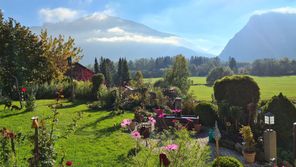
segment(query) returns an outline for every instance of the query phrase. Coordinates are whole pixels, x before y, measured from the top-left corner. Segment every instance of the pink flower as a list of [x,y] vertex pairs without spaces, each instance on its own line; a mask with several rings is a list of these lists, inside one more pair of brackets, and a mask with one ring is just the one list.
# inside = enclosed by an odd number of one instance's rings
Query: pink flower
[[173,113],[179,113],[183,110],[177,109],[172,110]]
[[164,110],[162,109],[154,109],[154,111],[155,111],[157,115],[163,114]]
[[121,123],[121,127],[124,128],[130,125],[132,122],[130,119],[124,119]]
[[177,150],[178,149],[178,145],[176,144],[171,144],[166,146],[165,145],[164,149],[169,151],[173,150]]
[[141,137],[140,133],[137,131],[133,131],[131,134],[134,139],[140,139]]
[[156,121],[153,117],[148,117],[149,122],[154,125],[155,125]]
[[164,115],[166,114],[162,113],[158,115],[158,118],[164,118],[166,116]]
[[192,119],[188,118],[185,119],[189,122],[193,122]]

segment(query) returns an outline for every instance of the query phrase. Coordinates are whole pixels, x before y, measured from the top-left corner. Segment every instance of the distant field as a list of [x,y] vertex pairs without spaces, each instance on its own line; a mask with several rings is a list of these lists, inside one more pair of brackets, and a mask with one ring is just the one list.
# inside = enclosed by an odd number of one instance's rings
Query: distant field
[[[277,95],[281,92],[290,98],[296,99],[296,76],[271,77],[260,77],[250,76],[255,79],[259,86],[260,87],[261,99],[270,99],[272,96]],[[190,90],[196,97],[196,99],[203,100],[211,100],[211,95],[213,92],[213,88],[211,87],[206,86],[202,85],[197,85],[195,86],[191,86]],[[206,77],[191,77],[192,81],[193,80],[194,84],[205,84],[206,82]],[[149,78],[145,79],[148,82],[155,82],[155,81],[160,78]]]

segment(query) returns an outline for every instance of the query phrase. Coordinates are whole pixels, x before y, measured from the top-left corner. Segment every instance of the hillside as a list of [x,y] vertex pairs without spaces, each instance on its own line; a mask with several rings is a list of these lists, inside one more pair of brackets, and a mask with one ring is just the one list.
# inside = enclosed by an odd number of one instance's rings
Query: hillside
[[290,14],[276,13],[270,12],[272,13],[268,13],[257,15],[252,16],[246,26],[233,37],[228,43],[220,55],[221,59],[226,60],[230,57],[234,57],[240,61],[252,61],[256,59],[267,58],[275,58],[286,57],[296,59],[296,49],[295,45],[296,37],[296,14]]
[[172,34],[165,33],[157,31],[142,24],[116,17],[100,14],[94,14],[92,15],[83,17],[79,19],[69,22],[47,23],[40,27],[31,27],[31,30],[36,33],[40,33],[41,29],[47,29],[50,34],[55,36],[62,34],[65,36],[71,36],[75,38],[77,45],[83,49],[84,58],[82,59],[82,63],[85,64],[93,63],[94,57],[98,57],[102,56],[107,57],[113,60],[116,60],[120,57],[125,57],[129,59],[166,56],[174,56],[178,54],[183,54],[187,56],[197,55],[207,55],[206,53],[195,51],[186,47],[184,39]]

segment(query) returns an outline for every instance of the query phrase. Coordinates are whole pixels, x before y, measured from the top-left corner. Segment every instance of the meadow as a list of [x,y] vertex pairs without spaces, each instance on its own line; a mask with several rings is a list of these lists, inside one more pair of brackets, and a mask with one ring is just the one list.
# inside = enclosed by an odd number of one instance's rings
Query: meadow
[[[76,117],[78,112],[83,111],[82,118],[79,122],[75,133],[70,134],[67,139],[62,138],[57,141],[55,147],[58,153],[64,152],[65,156],[65,161],[72,161],[74,166],[98,166],[96,167],[105,166],[126,166],[126,156],[129,150],[135,146],[135,142],[128,133],[123,132],[120,127],[120,122],[125,118],[133,118],[133,113],[126,113],[119,115],[110,115],[111,112],[103,111],[95,111],[88,109],[87,104],[79,103],[63,102],[63,108],[57,110],[59,113],[58,117],[57,130],[55,134],[58,136],[63,135],[74,117]],[[3,111],[4,106],[0,105],[0,128],[5,127],[17,133],[21,132],[26,138],[23,143],[17,144],[18,166],[28,166],[27,160],[31,155],[31,150],[33,149],[33,145],[29,139],[34,133],[34,129],[31,128],[32,122],[31,117],[36,116],[40,118],[46,118],[53,115],[51,110],[47,105],[52,104],[56,101],[54,100],[38,100],[36,111],[32,112],[25,112],[24,110],[16,111]],[[57,164],[63,155],[59,153]],[[50,123],[50,120],[46,123]]]
[[[269,99],[275,95],[277,95],[281,92],[286,96],[292,99],[296,99],[296,76],[291,76],[269,77],[264,77],[250,76],[256,81],[260,88],[260,99],[265,100]],[[210,101],[212,100],[211,96],[213,93],[213,87],[207,86],[205,86],[206,82],[206,77],[191,77],[190,79],[192,80],[194,85],[190,88],[189,92],[192,92],[196,99],[199,100],[205,100]],[[161,78],[148,78],[144,81],[152,83]]]

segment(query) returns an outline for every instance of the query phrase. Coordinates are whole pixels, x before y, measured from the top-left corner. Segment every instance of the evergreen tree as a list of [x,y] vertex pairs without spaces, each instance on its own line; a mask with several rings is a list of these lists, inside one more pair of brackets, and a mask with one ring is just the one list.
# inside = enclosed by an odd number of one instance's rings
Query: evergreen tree
[[123,59],[122,66],[122,76],[123,84],[127,84],[130,80],[130,74],[127,61],[126,59]]
[[95,59],[94,68],[94,72],[95,74],[99,73],[99,65],[96,57]]
[[117,69],[116,82],[118,86],[122,86],[126,84],[130,81],[130,74],[127,61],[126,59],[120,58],[118,62]]
[[235,73],[237,73],[238,69],[237,68],[237,64],[235,58],[231,57],[229,57],[229,66],[231,70]]
[[114,70],[115,72],[114,67],[114,65],[112,61],[110,59],[106,58],[101,58],[100,65],[100,71],[104,76],[105,78],[105,82],[107,87],[111,87],[113,85],[113,81],[112,78],[113,80]]

